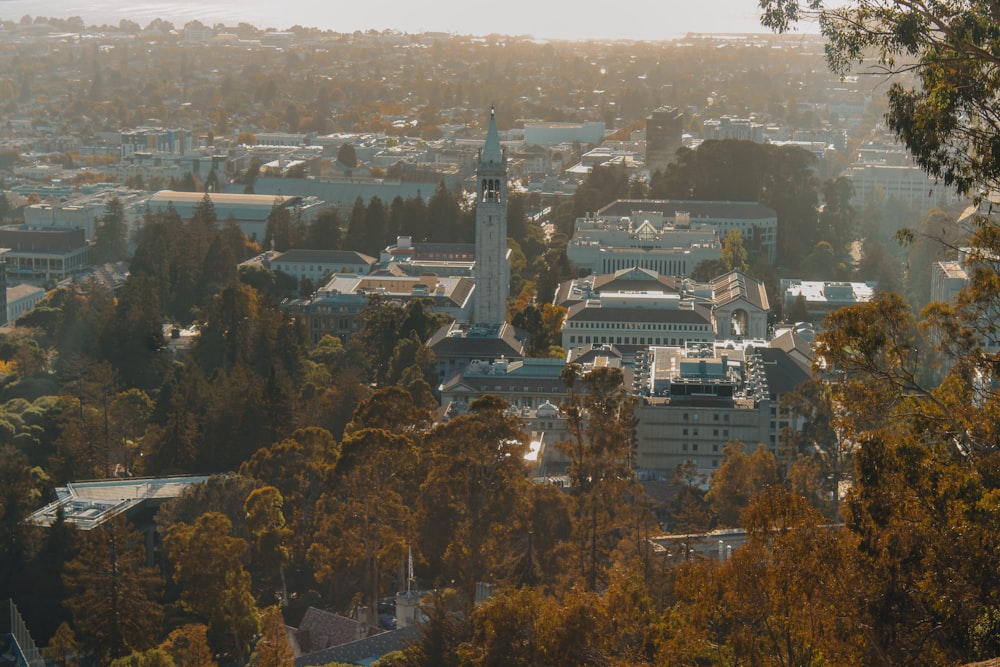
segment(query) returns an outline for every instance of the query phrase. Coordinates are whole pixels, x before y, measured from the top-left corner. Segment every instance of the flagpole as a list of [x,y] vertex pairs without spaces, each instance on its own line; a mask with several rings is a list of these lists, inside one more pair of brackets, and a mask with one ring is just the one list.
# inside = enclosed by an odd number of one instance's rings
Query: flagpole
[[414,569],[412,551],[412,547],[408,542],[408,566],[407,589],[407,594],[409,594],[411,589],[411,583],[414,577]]

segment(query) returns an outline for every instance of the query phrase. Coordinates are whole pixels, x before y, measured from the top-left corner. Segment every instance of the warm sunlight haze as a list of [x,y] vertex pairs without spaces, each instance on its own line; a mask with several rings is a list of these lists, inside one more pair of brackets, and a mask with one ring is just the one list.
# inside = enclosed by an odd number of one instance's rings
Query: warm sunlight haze
[[653,40],[670,39],[689,32],[712,33],[741,33],[764,32],[759,23],[759,12],[753,0],[713,0],[697,3],[680,0],[639,0],[614,8],[597,3],[565,4],[515,0],[499,4],[487,13],[479,7],[455,0],[421,3],[404,0],[388,0],[381,2],[317,2],[313,0],[289,0],[285,2],[217,0],[208,3],[195,0],[137,0],[133,2],[100,0],[50,0],[42,4],[28,0],[0,0],[0,19],[17,20],[26,14],[64,17],[79,16],[88,24],[116,24],[123,17],[145,25],[156,17],[168,20],[179,26],[196,19],[206,24],[246,22],[262,28],[270,27],[280,30],[299,25],[343,32],[391,29],[410,33],[430,31],[463,34],[491,34],[531,35],[539,38],[577,40],[582,39]]

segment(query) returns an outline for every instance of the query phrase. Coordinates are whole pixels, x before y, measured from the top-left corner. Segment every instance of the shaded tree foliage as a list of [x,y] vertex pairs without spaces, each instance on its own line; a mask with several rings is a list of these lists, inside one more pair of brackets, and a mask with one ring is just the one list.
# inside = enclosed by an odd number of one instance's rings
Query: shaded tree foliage
[[164,540],[173,568],[173,579],[181,588],[180,602],[184,610],[206,622],[210,639],[215,648],[236,659],[241,659],[248,654],[250,640],[260,629],[260,616],[252,595],[250,578],[241,561],[247,549],[247,542],[231,535],[232,524],[226,516],[217,512],[208,512],[198,517],[194,524],[178,523],[170,527]]
[[163,611],[156,599],[162,580],[154,569],[146,566],[145,539],[120,515],[85,535],[81,541],[79,555],[65,565],[64,584],[73,592],[66,602],[73,615],[73,622],[85,650],[98,661],[104,662],[126,655],[133,650],[149,648],[154,643]]

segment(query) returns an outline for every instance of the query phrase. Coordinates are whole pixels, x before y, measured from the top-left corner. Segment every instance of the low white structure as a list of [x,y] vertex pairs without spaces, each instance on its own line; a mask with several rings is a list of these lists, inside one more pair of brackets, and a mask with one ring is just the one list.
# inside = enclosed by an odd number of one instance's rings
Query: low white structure
[[581,123],[569,122],[525,122],[524,127],[524,144],[529,145],[549,146],[564,143],[578,142],[582,144],[594,144],[602,142],[606,131],[605,122],[590,121]]
[[589,216],[576,219],[574,235],[567,246],[567,257],[576,267],[598,273],[609,273],[625,268],[638,267],[652,270],[669,276],[688,276],[700,261],[721,259],[721,245],[718,233],[714,228],[704,225],[691,226],[689,216],[678,212],[671,219],[658,212],[634,211],[631,215],[619,217]]
[[37,303],[46,295],[46,291],[41,287],[25,284],[6,288],[6,294],[7,304],[6,313],[7,323],[13,325],[17,319],[34,308]]
[[67,229],[80,228],[84,229],[86,239],[91,240],[95,239],[95,229],[98,222],[107,212],[107,203],[116,196],[122,205],[130,233],[134,233],[142,219],[142,215],[149,196],[148,192],[119,187],[107,187],[66,199],[57,203],[39,203],[24,207],[24,219],[27,226],[40,229],[51,228]]
[[709,342],[719,339],[764,339],[767,335],[768,298],[762,282],[738,271],[729,272],[705,284],[666,276],[644,268],[633,267],[608,274],[586,277],[564,282],[557,292],[554,303],[568,308],[562,335],[562,346],[567,349],[586,344],[615,344],[630,358],[636,351],[652,345],[683,345],[689,342]]
[[156,505],[178,496],[191,485],[208,481],[207,475],[157,478],[117,478],[84,482],[70,482],[64,487],[56,487],[56,500],[38,510],[28,517],[27,522],[41,526],[51,526],[60,514],[66,522],[81,530],[89,530],[99,526],[117,515],[130,513],[145,505]]
[[282,272],[300,280],[309,279],[316,287],[336,274],[368,275],[376,263],[375,258],[353,251],[331,250],[292,249],[282,253],[268,253],[265,263],[268,268]]
[[186,220],[191,218],[197,208],[207,195],[212,204],[218,221],[222,223],[231,218],[235,221],[250,240],[263,241],[268,218],[274,208],[287,208],[296,215],[301,215],[303,221],[311,221],[324,203],[314,198],[305,198],[297,196],[186,192],[165,190],[155,193],[148,201],[149,208],[154,212],[166,210],[171,205],[182,219]]
[[804,301],[810,320],[818,325],[828,313],[843,307],[869,302],[874,298],[877,282],[811,281],[796,279],[781,279],[780,286],[786,314],[800,296]]
[[[733,230],[739,231],[748,250],[761,252],[772,261],[776,259],[777,243],[777,212],[756,201],[652,200],[626,199],[612,202],[588,218],[607,223],[603,229],[590,225],[574,232],[574,240],[586,236],[608,248],[641,250],[651,254],[661,249],[686,246],[692,242],[674,235],[679,231],[714,230],[719,239],[723,239]],[[672,271],[639,262],[639,265],[673,275],[683,275]],[[596,272],[606,272],[614,268],[592,268]],[[650,226],[643,225],[648,221]]]

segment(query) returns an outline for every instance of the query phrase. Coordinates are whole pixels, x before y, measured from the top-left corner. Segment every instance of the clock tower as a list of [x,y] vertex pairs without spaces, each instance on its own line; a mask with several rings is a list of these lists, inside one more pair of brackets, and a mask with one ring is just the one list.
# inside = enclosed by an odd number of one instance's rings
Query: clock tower
[[494,112],[491,108],[488,131],[485,143],[479,154],[477,169],[477,182],[475,260],[475,297],[474,322],[478,324],[503,324],[506,320],[506,305],[509,292],[509,265],[507,243],[507,167],[506,156],[500,145]]

